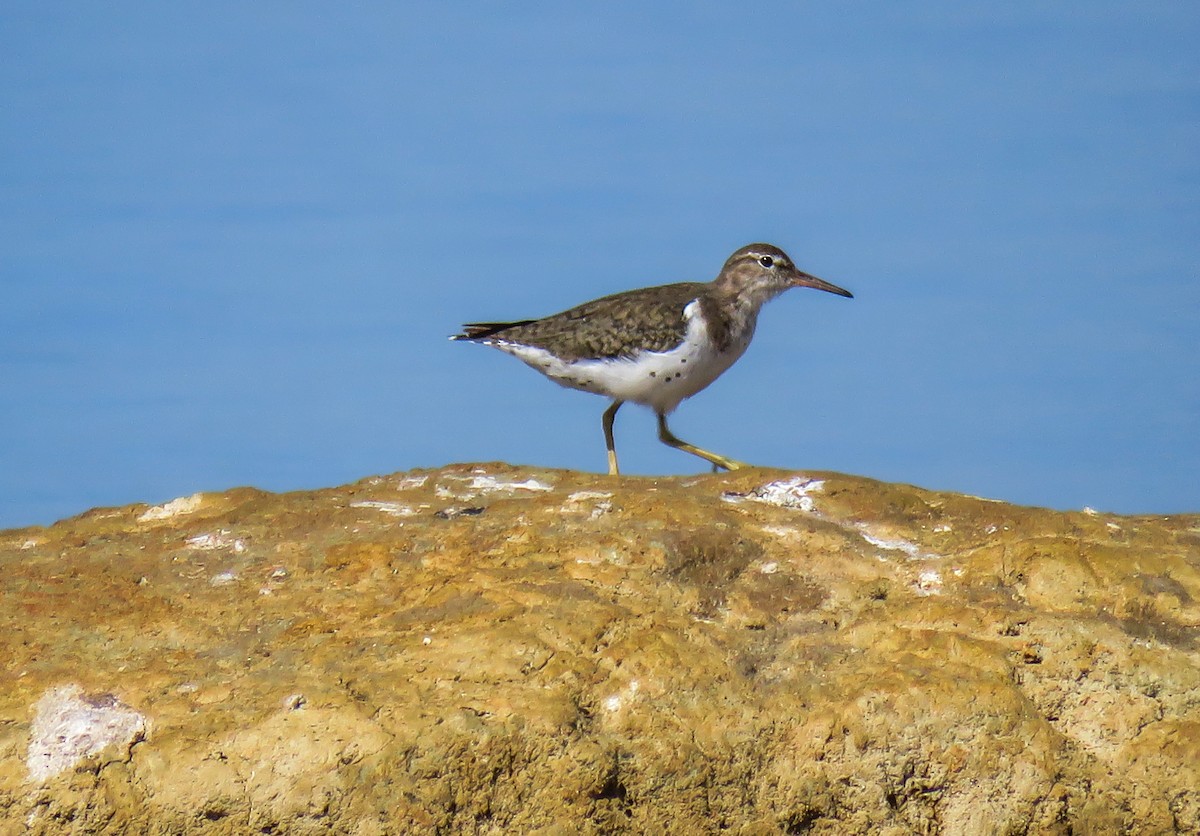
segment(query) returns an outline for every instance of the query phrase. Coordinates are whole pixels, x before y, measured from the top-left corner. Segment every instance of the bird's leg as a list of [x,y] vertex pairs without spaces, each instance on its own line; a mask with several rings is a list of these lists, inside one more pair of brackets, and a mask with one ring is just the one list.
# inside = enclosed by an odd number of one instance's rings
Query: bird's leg
[[611,405],[603,414],[603,426],[607,449],[608,459],[609,475],[615,476],[619,474],[618,462],[615,450],[615,445],[613,433],[613,424],[615,416],[624,401],[616,400]]
[[675,448],[692,454],[707,460],[716,467],[731,470],[748,467],[749,465],[699,448],[680,439],[671,432],[667,424],[665,413],[657,413],[659,433],[659,439],[664,443]]

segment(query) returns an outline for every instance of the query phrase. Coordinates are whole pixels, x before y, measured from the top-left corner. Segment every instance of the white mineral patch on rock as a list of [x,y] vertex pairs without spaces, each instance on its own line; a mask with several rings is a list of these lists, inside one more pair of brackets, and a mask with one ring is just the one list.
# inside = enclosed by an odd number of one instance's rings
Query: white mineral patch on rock
[[918,595],[926,596],[940,594],[943,582],[940,573],[934,570],[925,570],[919,574],[914,585],[915,590]]
[[629,682],[625,690],[625,694],[618,693],[611,695],[604,699],[603,704],[604,708],[611,712],[615,712],[622,708],[625,703],[636,695],[639,689],[640,685],[639,681],[635,679]]
[[595,520],[608,513],[611,513],[613,509],[612,503],[606,500],[597,504],[590,514],[589,519]]
[[127,746],[142,738],[146,727],[145,718],[110,695],[84,695],[79,685],[67,685],[48,690],[36,704],[26,764],[31,781],[41,782],[75,766],[80,760],[97,753],[111,745]]
[[911,560],[923,557],[918,545],[902,538],[881,536],[879,532],[874,531],[868,524],[860,523],[854,526],[862,538],[872,545],[880,549],[892,551],[899,551],[905,553]]
[[612,498],[612,493],[603,491],[598,491],[584,490],[571,493],[567,498],[567,502],[572,503],[579,503],[591,500],[604,500]]
[[500,491],[514,491],[518,490],[543,492],[553,490],[552,486],[540,482],[533,478],[518,482],[500,480],[492,476],[484,474],[473,476],[467,486],[468,490],[485,492]]
[[191,513],[199,509],[203,502],[203,494],[197,493],[190,496],[177,498],[161,505],[151,507],[138,517],[138,522],[150,522],[168,519],[180,515]]
[[762,525],[761,530],[765,533],[784,540],[795,540],[800,536],[796,529],[788,526],[772,525]]
[[225,528],[215,532],[200,534],[189,538],[185,541],[189,547],[199,550],[215,550],[228,549],[239,555],[246,550],[246,545],[244,539],[232,537],[231,532]]
[[597,519],[613,510],[613,506],[610,500],[612,496],[611,492],[583,490],[575,492],[569,495],[565,504],[560,508],[560,513],[578,513],[584,510],[581,506],[589,502],[596,502],[591,510],[589,519],[593,520]]
[[771,482],[761,486],[746,494],[727,493],[721,497],[727,501],[735,502],[742,501],[753,501],[775,506],[798,510],[808,513],[815,513],[816,509],[812,494],[821,491],[825,484],[824,480],[799,475],[788,479]]
[[444,478],[466,483],[460,489],[441,484],[435,487],[435,496],[446,499],[470,500],[484,493],[525,491],[534,492],[547,492],[553,490],[552,486],[531,478],[521,481],[507,481],[477,470],[470,477],[449,474]]
[[408,517],[418,515],[418,510],[410,506],[396,502],[382,501],[364,500],[351,502],[349,507],[358,508],[365,508],[375,510],[385,514],[397,517]]

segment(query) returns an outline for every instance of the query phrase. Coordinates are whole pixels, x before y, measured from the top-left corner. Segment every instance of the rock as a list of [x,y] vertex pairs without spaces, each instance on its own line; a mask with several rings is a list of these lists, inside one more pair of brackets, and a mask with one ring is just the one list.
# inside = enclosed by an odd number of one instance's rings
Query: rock
[[1200,516],[1140,517],[1052,512],[840,475],[752,470],[685,478],[619,478],[488,464],[380,477],[333,489],[275,495],[250,489],[192,496],[161,505],[95,510],[52,526],[0,532],[0,819],[4,832],[57,833],[712,833],[1200,833]]

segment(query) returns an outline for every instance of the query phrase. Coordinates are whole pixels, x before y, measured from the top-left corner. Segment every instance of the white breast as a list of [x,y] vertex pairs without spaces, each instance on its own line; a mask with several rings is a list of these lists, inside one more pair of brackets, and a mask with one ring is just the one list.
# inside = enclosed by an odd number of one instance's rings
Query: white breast
[[705,388],[733,364],[744,352],[753,333],[753,322],[725,352],[718,351],[709,339],[698,302],[692,301],[683,312],[688,325],[683,341],[677,348],[663,352],[643,352],[634,357],[599,360],[582,360],[566,363],[543,349],[495,340],[488,343],[517,357],[561,385],[608,396],[615,399],[643,404],[665,413],[672,411],[680,402]]

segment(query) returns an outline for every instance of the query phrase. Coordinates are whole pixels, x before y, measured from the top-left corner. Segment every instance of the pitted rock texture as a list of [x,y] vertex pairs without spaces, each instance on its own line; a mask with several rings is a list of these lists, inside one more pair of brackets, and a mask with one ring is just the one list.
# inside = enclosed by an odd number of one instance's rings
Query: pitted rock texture
[[29,833],[276,834],[509,833],[967,834],[1200,833],[1200,516],[1138,517],[1052,512],[834,474],[751,470],[686,478],[617,478],[485,464],[378,477],[333,489],[275,495],[251,489],[187,497],[159,506],[98,509],[52,526],[0,532],[0,831]]

